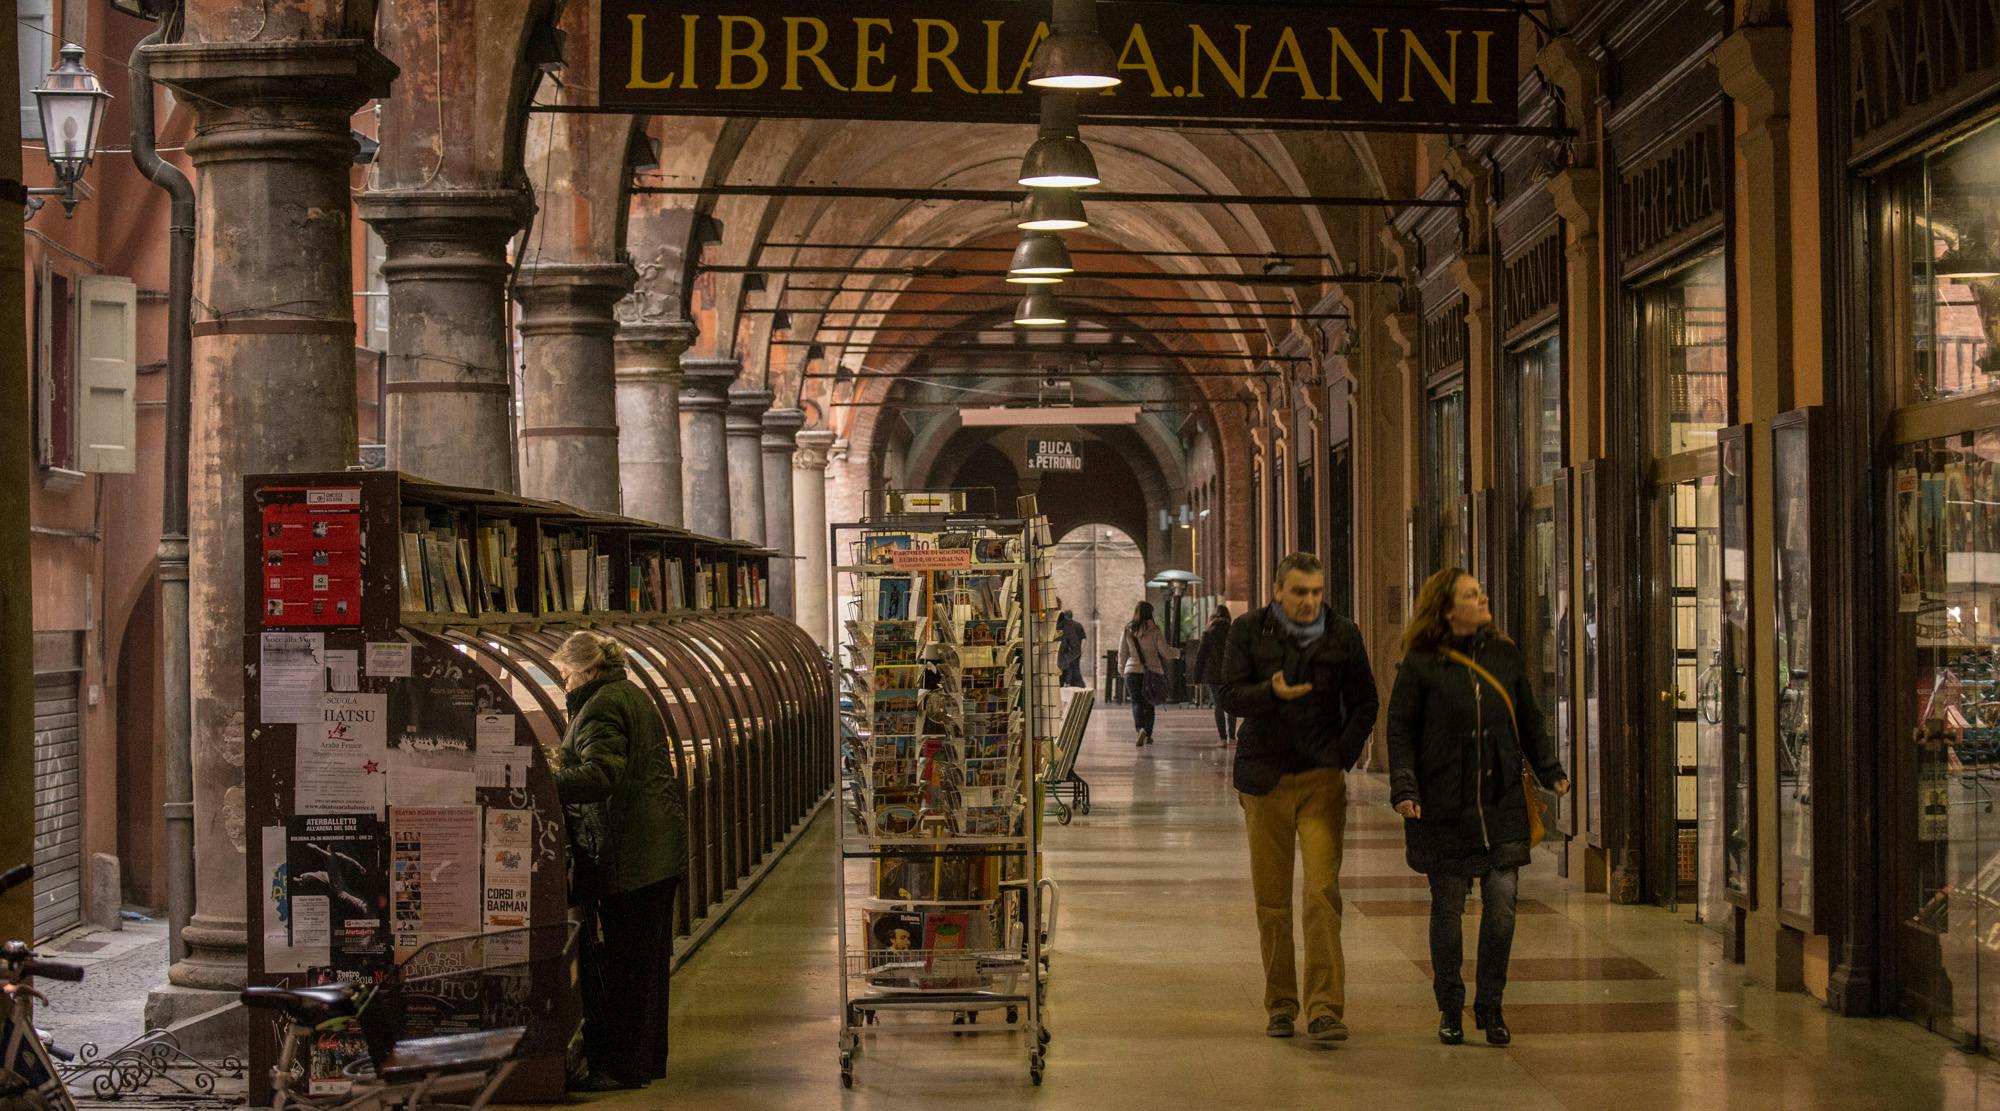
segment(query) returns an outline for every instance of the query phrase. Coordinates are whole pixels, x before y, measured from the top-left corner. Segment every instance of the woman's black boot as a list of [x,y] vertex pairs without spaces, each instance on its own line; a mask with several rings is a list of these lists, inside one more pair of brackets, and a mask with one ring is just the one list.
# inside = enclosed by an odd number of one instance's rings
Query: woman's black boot
[[1447,1045],[1461,1045],[1465,1037],[1462,1022],[1462,1011],[1453,1009],[1440,1012],[1438,1035],[1441,1043]]
[[1500,1007],[1496,1005],[1491,1007],[1474,1006],[1475,1025],[1484,1031],[1488,1043],[1497,1046],[1505,1046],[1511,1043],[1511,1032],[1506,1024]]

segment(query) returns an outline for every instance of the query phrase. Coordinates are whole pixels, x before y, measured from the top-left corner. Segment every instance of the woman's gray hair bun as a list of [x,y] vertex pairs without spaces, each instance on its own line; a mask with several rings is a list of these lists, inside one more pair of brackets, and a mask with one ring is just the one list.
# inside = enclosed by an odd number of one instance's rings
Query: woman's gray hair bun
[[620,642],[610,637],[589,631],[578,631],[566,639],[553,658],[553,662],[568,673],[591,673],[608,666],[614,667],[623,666],[627,650]]

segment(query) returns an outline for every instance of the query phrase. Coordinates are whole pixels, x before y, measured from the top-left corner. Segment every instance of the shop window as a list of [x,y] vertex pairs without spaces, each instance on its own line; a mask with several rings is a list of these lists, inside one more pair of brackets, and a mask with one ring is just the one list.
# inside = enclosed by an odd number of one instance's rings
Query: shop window
[[1429,511],[1429,561],[1431,570],[1466,566],[1469,553],[1469,523],[1467,519],[1468,476],[1466,454],[1465,395],[1462,380],[1433,393],[1427,405],[1424,442],[1425,503]]
[[1708,254],[1637,291],[1639,359],[1639,381],[1647,386],[1653,457],[1670,456],[1714,446],[1717,432],[1729,423],[1729,368],[1726,267],[1720,251]]
[[1993,389],[2000,372],[1993,344],[2000,335],[2000,128],[1993,128],[1972,139],[1924,159],[1904,173],[1898,188],[1905,194],[1910,346],[1903,401],[1935,400]]
[[1546,711],[1555,705],[1557,668],[1554,635],[1555,512],[1553,483],[1562,463],[1561,350],[1558,335],[1550,333],[1509,354],[1521,435],[1519,443],[1522,498],[1520,507],[1525,581],[1522,593],[1522,618],[1518,631],[1538,703]]

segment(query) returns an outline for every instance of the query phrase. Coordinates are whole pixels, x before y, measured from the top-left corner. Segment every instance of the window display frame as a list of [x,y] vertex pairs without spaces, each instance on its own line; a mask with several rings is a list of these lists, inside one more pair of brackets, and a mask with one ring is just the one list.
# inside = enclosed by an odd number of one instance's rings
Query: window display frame
[[1576,468],[1581,514],[1579,523],[1580,563],[1578,580],[1579,662],[1585,690],[1578,707],[1578,744],[1584,754],[1583,812],[1586,841],[1593,848],[1606,849],[1605,792],[1611,778],[1607,775],[1605,733],[1607,704],[1613,693],[1608,655],[1602,648],[1600,641],[1609,595],[1615,585],[1604,569],[1602,523],[1606,504],[1603,460],[1591,460]]
[[[1573,587],[1573,528],[1575,515],[1572,506],[1577,468],[1561,467],[1554,475],[1554,522],[1555,544],[1552,594],[1554,598],[1557,675],[1556,702],[1552,710],[1558,756],[1574,777],[1577,769],[1578,707],[1574,677],[1576,616],[1571,610],[1576,593]],[[1557,799],[1557,826],[1565,836],[1574,839],[1580,832],[1581,792],[1574,790]]]
[[[1837,753],[1837,745],[1821,745],[1832,712],[1824,679],[1830,672],[1826,639],[1812,637],[1811,624],[1828,609],[1823,598],[1828,548],[1823,515],[1813,512],[1813,495],[1829,472],[1822,410],[1815,405],[1785,412],[1771,420],[1772,534],[1769,548],[1775,587],[1765,609],[1772,624],[1774,647],[1789,623],[1785,608],[1795,603],[1805,608],[1805,692],[1794,703],[1806,730],[1802,743],[1807,769],[1799,777],[1812,805],[1834,798],[1825,761],[1817,758],[1822,747]],[[1765,802],[1773,808],[1776,852],[1773,880],[1777,895],[1776,912],[1781,923],[1808,933],[1821,933],[1834,917],[1829,906],[1828,862],[1838,863],[1837,821],[1820,820],[1818,808],[1811,812],[1812,828],[1802,835],[1810,855],[1807,874],[1796,890],[1806,896],[1805,904],[1787,898],[1786,845],[1794,833],[1784,802],[1784,775],[1778,774],[1766,788]],[[1779,759],[1784,757],[1787,712],[1782,693],[1796,677],[1796,655],[1788,661],[1782,653],[1770,663],[1787,667],[1777,701]],[[1797,594],[1788,594],[1786,585],[1803,575],[1805,582]],[[1804,523],[1788,530],[1788,513],[1801,514]]]
[[[1746,912],[1757,909],[1758,792],[1755,727],[1754,638],[1750,620],[1756,596],[1751,561],[1755,548],[1749,497],[1753,484],[1752,428],[1742,424],[1725,429],[1717,436],[1723,566],[1722,578],[1723,638],[1722,681],[1724,896],[1731,904]],[[1729,851],[1732,832],[1741,826],[1743,849],[1740,858]],[[1731,552],[1735,553],[1742,570],[1733,577],[1730,571]],[[1742,593],[1740,609],[1732,604],[1732,590]]]

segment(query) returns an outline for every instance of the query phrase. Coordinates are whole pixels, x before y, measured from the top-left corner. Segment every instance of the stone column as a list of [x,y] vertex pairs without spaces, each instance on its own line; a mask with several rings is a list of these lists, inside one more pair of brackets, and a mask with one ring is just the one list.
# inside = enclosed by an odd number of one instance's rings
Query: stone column
[[684,524],[683,469],[680,395],[682,387],[681,357],[696,336],[695,326],[689,321],[624,323],[616,337],[616,401],[620,482],[624,515],[677,527]]
[[564,502],[586,510],[615,513],[621,512],[613,339],[616,328],[612,307],[631,290],[636,275],[628,263],[544,263],[522,266],[516,285],[525,372],[522,430],[522,490],[527,496]]
[[438,482],[512,492],[515,488],[509,332],[504,293],[511,270],[506,254],[508,242],[532,212],[532,196],[523,191],[451,190],[447,191],[369,193],[360,200],[360,213],[385,240],[390,329],[384,436],[389,466]]
[[727,470],[730,506],[730,536],[759,545],[766,544],[765,496],[761,441],[763,428],[762,419],[775,398],[771,391],[740,385],[728,389],[727,430]]
[[364,40],[279,42],[221,42],[150,47],[152,73],[195,113],[195,135],[185,145],[196,170],[198,239],[192,332],[193,416],[190,432],[190,575],[196,905],[182,936],[189,953],[168,972],[173,987],[148,999],[149,1026],[231,1003],[247,977],[245,845],[247,837],[243,775],[245,658],[243,476],[258,472],[339,470],[357,458],[350,218],[351,114],[370,98],[386,95],[397,69]]
[[830,585],[828,578],[829,547],[826,494],[829,454],[838,437],[829,429],[808,429],[796,434],[797,451],[793,459],[793,538],[799,556],[794,596],[797,623],[824,648],[832,651],[836,641],[831,622]]
[[794,586],[797,564],[791,557],[796,555],[792,461],[797,445],[796,438],[805,421],[804,411],[796,408],[767,410],[762,419],[762,477],[765,517],[765,544],[782,554],[772,561],[770,607],[774,614],[790,619],[795,615]]
[[683,356],[681,363],[683,376],[680,400],[683,461],[682,478],[685,527],[707,536],[725,538],[731,535],[732,508],[724,414],[729,406],[728,388],[742,370],[739,359]]

